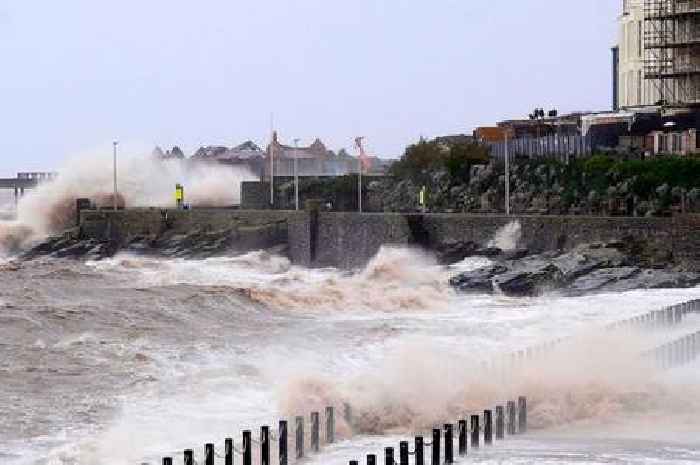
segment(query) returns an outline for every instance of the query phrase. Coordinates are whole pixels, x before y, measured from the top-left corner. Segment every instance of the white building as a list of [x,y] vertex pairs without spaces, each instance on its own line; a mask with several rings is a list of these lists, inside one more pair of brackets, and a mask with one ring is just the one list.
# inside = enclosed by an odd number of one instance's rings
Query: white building
[[613,50],[613,105],[615,109],[649,105],[684,106],[700,103],[700,0],[622,0],[622,13],[618,20],[619,25],[618,44]]

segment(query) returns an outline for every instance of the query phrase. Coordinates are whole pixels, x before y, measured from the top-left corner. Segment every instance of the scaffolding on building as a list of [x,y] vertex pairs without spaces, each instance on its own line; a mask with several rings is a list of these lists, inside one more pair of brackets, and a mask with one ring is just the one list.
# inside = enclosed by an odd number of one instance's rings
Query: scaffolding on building
[[670,106],[683,106],[700,104],[700,0],[644,0],[644,78],[651,81],[661,103]]

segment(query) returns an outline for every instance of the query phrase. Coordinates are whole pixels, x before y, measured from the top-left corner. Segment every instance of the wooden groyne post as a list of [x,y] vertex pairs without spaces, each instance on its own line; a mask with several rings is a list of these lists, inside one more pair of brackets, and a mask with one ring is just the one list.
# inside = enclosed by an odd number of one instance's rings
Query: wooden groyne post
[[208,443],[206,444],[205,445],[205,465],[214,465],[214,459],[215,461],[214,452],[214,444],[212,443]]
[[416,436],[415,438],[414,447],[415,465],[424,465],[424,438],[421,436]]
[[409,465],[409,442],[407,441],[401,441],[399,447],[399,465]]
[[504,432],[505,434],[504,427],[505,425],[504,410],[503,406],[498,405],[495,409],[496,419],[496,440],[500,440],[504,439]]
[[279,465],[288,465],[288,422],[284,420],[279,421],[278,436],[278,447]]
[[493,443],[492,412],[491,410],[484,410],[483,414],[484,418],[484,445],[490,445]]
[[233,439],[231,438],[226,438],[225,441],[225,448],[224,465],[233,465]]
[[296,422],[296,458],[301,459],[304,455],[304,416],[297,416],[295,420]]
[[260,434],[261,460],[261,465],[271,465],[270,460],[270,441],[269,426],[262,426]]
[[459,456],[467,456],[467,421],[462,419],[458,423],[458,452]]
[[520,396],[518,399],[518,433],[522,434],[527,432],[527,402],[526,397]]
[[507,431],[509,435],[516,435],[516,416],[515,401],[507,401],[507,415],[508,419],[507,424]]
[[474,448],[479,448],[480,432],[480,419],[479,415],[471,415],[471,446],[474,450]]
[[252,465],[252,435],[250,430],[244,430],[243,433],[242,447],[243,461],[243,465]]
[[311,450],[314,452],[319,452],[320,448],[320,427],[319,412],[312,412],[310,417],[311,423]]
[[453,424],[447,422],[444,426],[444,432],[445,454],[445,464],[451,464],[454,462],[453,447]]
[[441,430],[435,427],[432,432],[431,453],[432,451],[432,464],[440,464],[440,452],[441,434]]
[[329,445],[335,442],[335,420],[334,407],[329,406],[325,408],[326,430],[326,441]]

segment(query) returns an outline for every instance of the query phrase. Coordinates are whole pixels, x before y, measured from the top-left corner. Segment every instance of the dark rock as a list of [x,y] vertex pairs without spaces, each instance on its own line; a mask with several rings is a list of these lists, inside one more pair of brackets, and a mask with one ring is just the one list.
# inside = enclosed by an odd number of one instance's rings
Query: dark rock
[[515,249],[517,250],[507,251],[503,252],[503,257],[507,260],[519,260],[528,256],[530,252],[528,249]]
[[681,272],[670,270],[645,269],[626,279],[622,279],[608,283],[599,290],[605,291],[623,291],[637,289],[683,288],[690,288],[700,285],[700,273],[688,272]]
[[495,265],[461,273],[450,279],[450,285],[463,292],[490,292],[494,291],[493,278],[508,271],[508,268],[502,265]]
[[541,294],[543,291],[559,287],[563,281],[563,274],[558,267],[551,263],[532,271],[514,271],[505,273],[500,275],[494,280],[499,290],[506,295],[513,296],[532,296]]
[[473,256],[492,257],[496,257],[502,255],[503,252],[501,248],[495,247],[487,247],[485,248],[481,248],[475,251],[472,255]]
[[619,268],[607,268],[591,270],[590,273],[580,275],[572,282],[567,286],[567,290],[575,294],[601,290],[606,286],[622,280],[628,280],[642,272],[638,267],[621,267]]
[[604,244],[595,244],[584,246],[565,252],[554,252],[550,251],[530,256],[524,250],[521,257],[518,252],[502,254],[497,257],[492,257],[498,264],[457,275],[449,283],[458,290],[486,292],[497,290],[508,296],[532,296],[550,290],[577,295],[589,292],[608,292],[654,288],[685,288],[700,285],[700,273],[685,272],[667,268],[657,269],[659,263],[649,258],[653,253],[639,247],[631,241],[621,241]]

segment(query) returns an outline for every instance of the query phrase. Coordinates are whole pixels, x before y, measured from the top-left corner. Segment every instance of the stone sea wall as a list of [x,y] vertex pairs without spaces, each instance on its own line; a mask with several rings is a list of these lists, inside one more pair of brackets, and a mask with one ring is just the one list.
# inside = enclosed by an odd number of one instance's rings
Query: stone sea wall
[[517,247],[534,252],[572,248],[583,243],[619,241],[637,244],[650,266],[677,265],[689,270],[700,271],[700,215],[686,215],[669,218],[591,217],[577,216],[511,216],[448,214],[350,213],[261,210],[168,210],[166,221],[160,209],[129,209],[117,212],[101,211],[82,211],[81,216],[81,234],[86,238],[111,239],[124,246],[135,237],[157,237],[163,234],[186,234],[192,231],[228,231],[247,248],[287,244],[289,255],[293,262],[305,266],[329,266],[348,269],[361,267],[385,244],[412,245],[438,250],[467,242],[486,247],[499,230],[511,222],[519,221],[521,229]]

